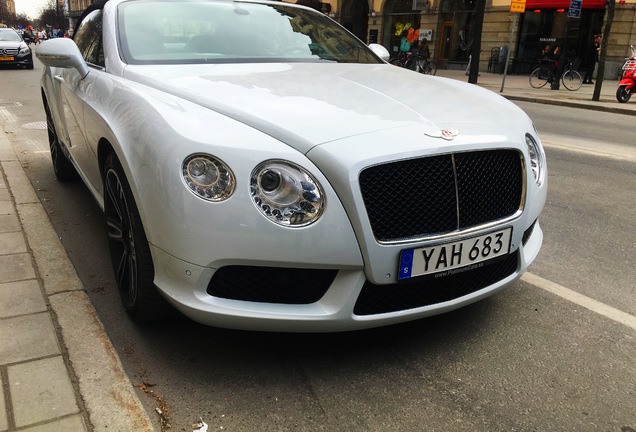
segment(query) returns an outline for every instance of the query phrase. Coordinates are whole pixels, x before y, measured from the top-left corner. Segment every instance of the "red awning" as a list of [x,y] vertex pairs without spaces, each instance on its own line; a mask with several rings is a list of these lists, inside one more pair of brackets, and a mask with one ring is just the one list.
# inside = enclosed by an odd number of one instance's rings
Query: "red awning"
[[[570,0],[526,0],[526,12],[531,11],[537,9],[568,9],[570,4]],[[583,0],[583,9],[603,9],[606,4],[606,0]]]

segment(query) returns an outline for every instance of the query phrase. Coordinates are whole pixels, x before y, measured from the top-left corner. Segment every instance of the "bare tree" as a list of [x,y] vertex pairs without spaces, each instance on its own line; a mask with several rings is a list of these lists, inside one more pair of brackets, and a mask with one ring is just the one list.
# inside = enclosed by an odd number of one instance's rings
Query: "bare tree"
[[26,29],[30,24],[31,26],[31,21],[29,17],[26,14],[22,13],[18,13],[17,15],[16,13],[15,24],[17,26],[22,26],[22,28]]

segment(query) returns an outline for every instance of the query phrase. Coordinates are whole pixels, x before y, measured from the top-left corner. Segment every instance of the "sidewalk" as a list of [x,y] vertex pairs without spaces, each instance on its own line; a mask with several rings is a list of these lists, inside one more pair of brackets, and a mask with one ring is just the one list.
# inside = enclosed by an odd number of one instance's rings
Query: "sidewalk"
[[[107,431],[126,432],[153,431],[153,424],[142,406],[92,305],[6,135],[0,132],[0,383],[3,390],[0,394],[0,431],[59,432]],[[502,75],[481,72],[477,83],[510,99],[584,108],[632,115],[636,114],[636,99],[622,105],[615,100],[616,81],[605,81],[600,102],[591,102],[594,85],[583,86],[579,91],[536,89],[530,87],[527,76],[507,76],[501,93]],[[440,70],[437,75],[467,82],[468,78],[463,71]]]
[[0,394],[0,431],[58,432],[108,431],[112,432],[153,431],[152,425],[121,365],[120,361],[74,269],[5,134],[0,132],[0,382],[3,390]]
[[[615,95],[618,85],[618,80],[605,80],[602,87],[599,102],[591,101],[595,85],[583,85],[578,91],[569,91],[561,85],[559,90],[551,90],[549,84],[540,89],[533,89],[529,83],[529,77],[525,75],[507,75],[501,93],[503,75],[499,74],[480,72],[477,81],[477,85],[491,90],[511,100],[533,102],[572,107],[623,114],[636,115],[636,95],[628,103],[619,103],[616,99]],[[446,77],[468,82],[468,77],[463,70],[438,70],[437,76]]]

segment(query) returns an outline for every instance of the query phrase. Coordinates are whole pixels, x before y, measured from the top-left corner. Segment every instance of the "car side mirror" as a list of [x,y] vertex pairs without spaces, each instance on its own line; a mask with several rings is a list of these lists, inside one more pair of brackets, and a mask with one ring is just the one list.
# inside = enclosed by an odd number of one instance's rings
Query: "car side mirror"
[[73,40],[66,38],[54,38],[40,43],[36,49],[35,55],[45,66],[63,68],[74,68],[78,70],[82,78],[87,76],[89,69],[80,52],[77,46]]
[[388,50],[383,46],[379,44],[371,43],[373,44],[369,44],[369,48],[379,57],[384,61],[388,61],[390,57],[390,54]]

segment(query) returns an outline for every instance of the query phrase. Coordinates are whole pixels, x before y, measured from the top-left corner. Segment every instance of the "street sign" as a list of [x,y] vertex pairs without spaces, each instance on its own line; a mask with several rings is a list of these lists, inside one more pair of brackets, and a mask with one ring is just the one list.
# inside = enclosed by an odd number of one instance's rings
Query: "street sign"
[[510,12],[513,13],[523,13],[525,12],[526,0],[513,0],[511,1]]
[[571,0],[570,3],[567,16],[571,18],[580,18],[582,8],[583,0]]

